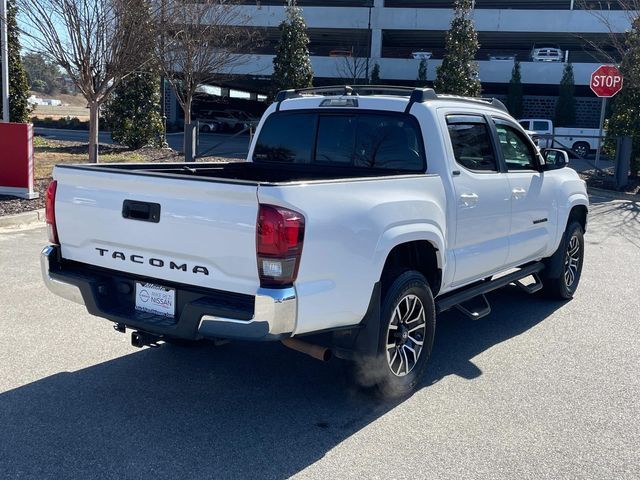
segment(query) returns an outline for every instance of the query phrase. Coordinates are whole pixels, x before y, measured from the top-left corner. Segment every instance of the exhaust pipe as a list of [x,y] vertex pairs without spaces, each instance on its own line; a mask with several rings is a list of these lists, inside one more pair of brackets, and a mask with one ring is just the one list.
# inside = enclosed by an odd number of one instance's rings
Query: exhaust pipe
[[325,347],[314,345],[298,339],[292,338],[288,338],[281,340],[281,343],[287,347],[310,356],[321,361],[328,361],[332,356],[331,350]]

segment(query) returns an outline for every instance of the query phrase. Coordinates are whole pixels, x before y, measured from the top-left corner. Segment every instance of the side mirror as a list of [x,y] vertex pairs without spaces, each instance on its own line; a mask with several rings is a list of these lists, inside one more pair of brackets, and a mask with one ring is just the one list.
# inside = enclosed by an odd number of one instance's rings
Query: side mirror
[[548,170],[564,168],[569,164],[569,157],[567,152],[563,150],[550,148],[542,149],[542,154],[544,159]]

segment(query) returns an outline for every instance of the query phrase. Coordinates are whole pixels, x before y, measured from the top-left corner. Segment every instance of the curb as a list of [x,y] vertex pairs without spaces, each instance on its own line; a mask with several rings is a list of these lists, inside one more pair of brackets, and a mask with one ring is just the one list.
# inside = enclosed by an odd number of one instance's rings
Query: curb
[[0,228],[9,227],[21,227],[44,222],[45,218],[45,213],[44,209],[35,210],[12,215],[0,216]]
[[625,200],[636,201],[640,201],[640,195],[631,194],[627,193],[608,190],[595,187],[586,187],[589,195],[599,196],[612,199]]

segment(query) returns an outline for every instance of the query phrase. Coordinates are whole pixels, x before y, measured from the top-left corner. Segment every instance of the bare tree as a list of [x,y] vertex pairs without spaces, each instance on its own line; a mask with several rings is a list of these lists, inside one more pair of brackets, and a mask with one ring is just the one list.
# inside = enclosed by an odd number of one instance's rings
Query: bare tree
[[94,163],[98,161],[99,108],[119,82],[148,59],[140,58],[138,45],[151,41],[149,24],[150,0],[18,0],[24,33],[29,36],[34,49],[46,53],[63,68],[87,101],[90,114],[89,161]]
[[[636,23],[640,17],[640,0],[618,0],[614,2],[605,0],[580,0],[576,3],[580,8],[587,10],[608,30],[607,41],[595,41],[585,38],[584,40],[608,62],[614,64],[618,64],[627,53],[629,47],[625,35],[621,34],[623,29],[629,30]],[[612,9],[612,2],[617,5]]]
[[194,156],[193,145],[192,102],[201,86],[216,83],[232,73],[234,68],[247,61],[247,57],[239,52],[248,52],[256,38],[254,31],[244,27],[248,20],[239,7],[228,0],[200,0],[196,3],[186,3],[182,0],[161,0],[160,10],[156,15],[157,54],[158,62],[184,113],[184,145],[185,161],[192,161]]
[[367,57],[361,54],[361,49],[357,47],[352,47],[350,51],[350,55],[345,55],[338,58],[337,66],[336,67],[338,75],[347,82],[355,85],[361,83],[368,83],[367,74]]

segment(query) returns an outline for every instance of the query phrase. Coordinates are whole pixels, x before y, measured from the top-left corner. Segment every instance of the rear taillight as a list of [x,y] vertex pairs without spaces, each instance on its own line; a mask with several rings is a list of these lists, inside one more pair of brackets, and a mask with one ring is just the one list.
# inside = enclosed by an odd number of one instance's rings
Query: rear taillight
[[258,268],[261,286],[284,286],[293,284],[297,276],[303,245],[305,221],[302,214],[282,207],[270,205],[260,205],[257,226],[257,252]]
[[55,199],[57,187],[57,181],[53,180],[49,185],[46,192],[45,201],[45,216],[48,229],[48,233],[49,241],[54,244],[59,244],[58,234],[57,231],[55,213]]

